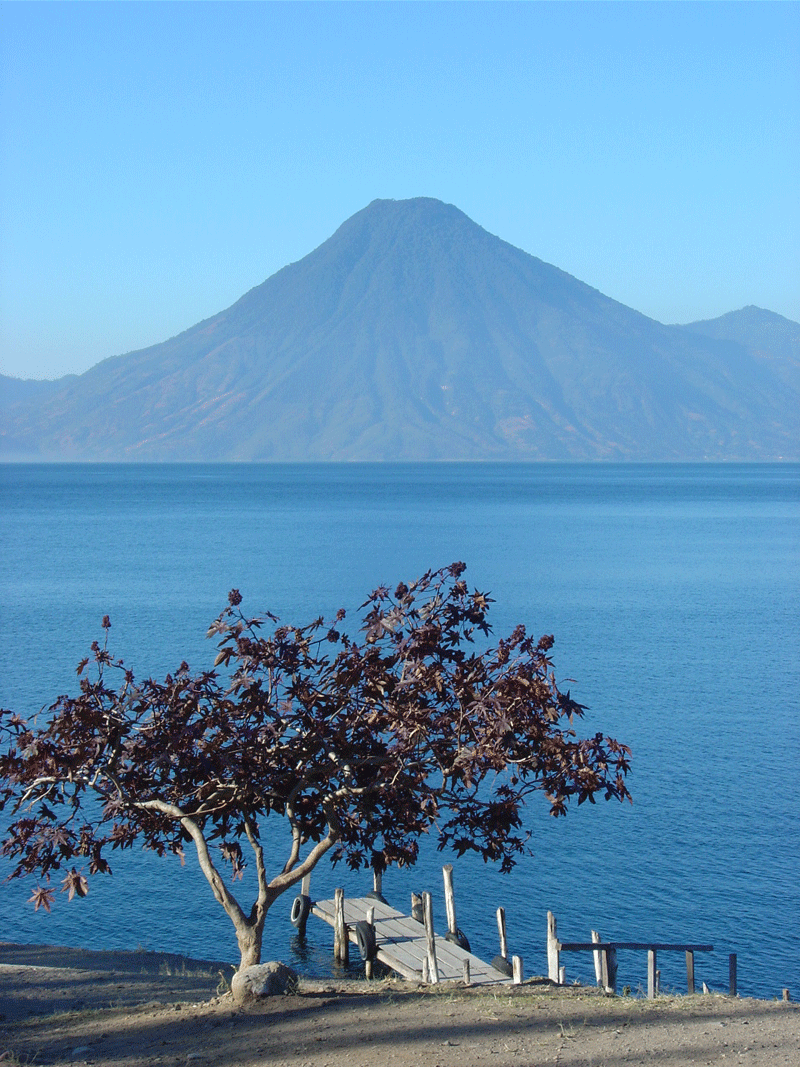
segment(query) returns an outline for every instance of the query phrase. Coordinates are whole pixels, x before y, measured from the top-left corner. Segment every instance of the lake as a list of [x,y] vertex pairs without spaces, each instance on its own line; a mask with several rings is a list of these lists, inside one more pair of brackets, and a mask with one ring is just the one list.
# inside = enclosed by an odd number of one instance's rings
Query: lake
[[[628,782],[635,803],[584,805],[560,821],[531,806],[532,851],[508,877],[468,859],[454,861],[458,919],[478,955],[491,959],[498,951],[494,910],[506,907],[510,952],[524,956],[526,975],[546,974],[546,911],[555,912],[562,940],[588,940],[591,927],[608,939],[710,942],[716,951],[696,958],[696,981],[726,989],[729,952],[737,952],[740,993],[775,997],[785,985],[800,996],[800,625],[800,465],[613,465],[414,464],[409,465],[4,465],[0,469],[0,704],[27,715],[76,687],[75,666],[101,634],[102,615],[111,615],[111,648],[141,677],[173,671],[184,657],[195,668],[211,666],[216,649],[204,636],[234,586],[242,591],[246,613],[267,609],[297,624],[346,606],[351,618],[370,590],[463,559],[469,584],[492,594],[495,637],[523,621],[533,634],[553,633],[556,676],[589,711],[580,729],[609,733],[633,747],[633,769]],[[58,897],[50,915],[32,910],[30,881],[0,888],[1,940],[177,951],[203,958],[236,958],[233,929],[194,866],[132,852],[113,856],[113,879],[94,878],[85,901]],[[268,917],[263,958],[282,958],[313,974],[330,970],[332,931],[313,918],[302,946],[288,921],[290,894]],[[417,869],[385,875],[384,894],[404,908],[411,890],[431,890],[439,928],[444,926],[441,863],[454,859],[427,842]],[[368,889],[370,880],[323,863],[312,878],[312,897]],[[619,953],[619,985],[646,985],[645,954]],[[663,988],[683,988],[683,957],[659,956]],[[566,954],[567,979],[594,980],[590,959]],[[284,854],[283,828],[277,825],[268,839],[277,856]]]

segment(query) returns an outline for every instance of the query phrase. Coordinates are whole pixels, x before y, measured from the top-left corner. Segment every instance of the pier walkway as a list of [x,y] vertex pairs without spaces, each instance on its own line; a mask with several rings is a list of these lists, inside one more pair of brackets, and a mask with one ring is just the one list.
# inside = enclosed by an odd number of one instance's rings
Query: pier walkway
[[[368,911],[372,911],[376,946],[376,958],[405,978],[412,980],[423,980],[423,967],[428,958],[428,942],[425,925],[372,895],[344,900],[344,917],[350,943],[357,944],[356,924],[367,919]],[[470,983],[474,985],[511,984],[512,979],[476,956],[438,935],[435,939],[435,953],[439,981],[462,981],[464,977],[464,962],[469,962]],[[336,924],[335,900],[312,902],[310,913],[335,928]]]

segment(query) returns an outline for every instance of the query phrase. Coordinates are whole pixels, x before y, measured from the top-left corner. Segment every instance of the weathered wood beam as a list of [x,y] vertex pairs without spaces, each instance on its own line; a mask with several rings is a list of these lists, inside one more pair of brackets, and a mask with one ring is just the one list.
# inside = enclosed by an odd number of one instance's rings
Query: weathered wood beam
[[436,957],[436,948],[435,935],[433,923],[432,902],[431,894],[428,892],[423,892],[423,903],[425,927],[427,946],[427,958],[429,966],[429,980],[431,984],[438,984],[439,980],[439,976],[438,965]]
[[557,935],[557,925],[556,918],[552,912],[547,911],[547,942],[548,976],[552,982],[559,984],[560,976],[560,956],[559,958],[560,945]]
[[453,864],[447,864],[442,867],[443,872],[445,901],[448,931],[451,935],[456,936],[458,929],[455,902],[453,882]]
[[655,948],[649,946],[648,951],[648,999],[655,999],[657,990],[657,952]]
[[557,942],[558,951],[595,951],[612,949],[623,950],[652,950],[658,952],[680,951],[703,952],[713,952],[713,945],[677,943],[635,942],[610,941],[606,942],[597,942],[592,941],[588,942]]

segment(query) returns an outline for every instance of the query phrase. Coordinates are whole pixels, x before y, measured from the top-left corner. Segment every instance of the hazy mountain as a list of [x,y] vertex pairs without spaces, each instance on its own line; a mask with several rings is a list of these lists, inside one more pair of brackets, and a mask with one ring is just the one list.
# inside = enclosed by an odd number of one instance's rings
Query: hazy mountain
[[796,391],[800,383],[800,325],[775,313],[751,305],[737,311],[730,312],[716,319],[699,321],[687,325],[684,329],[702,335],[722,340],[735,341],[745,346],[759,360],[767,361],[775,372],[788,386]]
[[69,375],[57,380],[20,379],[0,374],[0,411],[4,411],[18,404],[33,400],[37,402],[62,387],[77,376]]
[[689,327],[662,325],[602,295],[595,289],[487,233],[456,208],[431,199],[374,202],[343,224],[330,239],[299,262],[287,266],[221,313],[152,348],[105,360],[83,374],[16,398],[3,411],[4,458],[161,460],[740,459],[800,458],[800,385],[789,334],[768,324],[788,321],[753,308]]

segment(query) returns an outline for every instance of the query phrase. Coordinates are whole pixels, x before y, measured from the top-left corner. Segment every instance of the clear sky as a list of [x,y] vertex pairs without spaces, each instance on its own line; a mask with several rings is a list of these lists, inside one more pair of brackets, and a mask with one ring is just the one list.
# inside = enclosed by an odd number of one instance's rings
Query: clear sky
[[303,257],[371,199],[432,196],[456,205],[484,228],[663,323],[709,318],[752,303],[800,321],[800,6],[796,3],[376,3],[82,4],[2,3],[0,14],[0,372],[21,377],[52,377],[85,370],[102,358],[162,341],[222,309],[287,263]]

